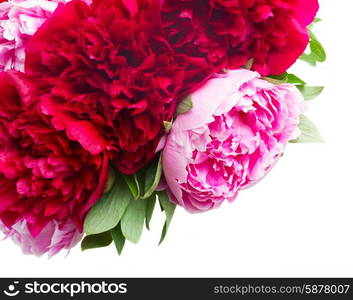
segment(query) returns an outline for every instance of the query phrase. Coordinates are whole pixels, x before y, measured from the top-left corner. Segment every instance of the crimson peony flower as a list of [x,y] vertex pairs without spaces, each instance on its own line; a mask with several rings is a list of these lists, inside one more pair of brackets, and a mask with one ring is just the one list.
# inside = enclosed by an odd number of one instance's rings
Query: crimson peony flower
[[309,35],[306,27],[312,22],[319,7],[318,0],[239,0],[235,1],[227,0],[160,0],[162,4],[162,18],[163,26],[171,43],[175,49],[181,61],[185,59],[187,65],[191,59],[198,60],[203,69],[209,66],[216,70],[224,68],[236,69],[243,65],[250,59],[254,58],[253,69],[264,75],[274,75],[282,73],[288,69],[304,51],[309,41]]
[[116,166],[123,172],[129,174],[133,173],[154,157],[156,148],[164,130],[163,122],[171,119],[174,113],[178,96],[183,84],[184,72],[174,59],[174,54],[161,29],[159,4],[158,0],[95,0],[90,7],[80,0],[75,0],[65,5],[59,5],[52,18],[45,23],[32,38],[26,49],[26,72],[41,78],[41,84],[47,87],[47,95],[42,99],[41,106],[43,112],[52,118],[52,122],[57,129],[66,129],[70,131],[70,122],[89,121],[93,130],[76,128],[74,134],[69,133],[70,137],[80,143],[85,149],[94,154],[98,154],[105,150],[112,150]]
[[[18,222],[23,220],[27,222],[28,230],[34,238],[38,236],[45,226],[50,222],[54,221],[64,223],[73,221],[77,228],[82,231],[82,226],[85,215],[91,207],[101,196],[107,179],[108,159],[107,154],[93,155],[81,147],[79,143],[70,140],[66,137],[65,132],[56,130],[50,123],[47,116],[43,116],[39,111],[35,96],[38,91],[33,81],[23,74],[13,71],[9,73],[0,73],[0,220],[9,229]],[[85,121],[71,122],[72,131],[90,128]]]

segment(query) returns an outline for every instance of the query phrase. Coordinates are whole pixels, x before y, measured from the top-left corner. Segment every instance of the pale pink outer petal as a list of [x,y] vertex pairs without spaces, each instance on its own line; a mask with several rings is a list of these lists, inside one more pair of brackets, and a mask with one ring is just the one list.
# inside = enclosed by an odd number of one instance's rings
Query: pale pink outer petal
[[179,203],[183,203],[182,196],[182,191],[179,184],[181,182],[185,182],[187,178],[187,174],[186,167],[188,163],[183,149],[184,147],[183,141],[188,144],[188,136],[179,132],[179,139],[176,138],[173,129],[168,137],[167,142],[162,155],[164,175],[168,185],[174,196]]
[[155,151],[157,153],[163,150],[165,146],[167,138],[167,136],[165,135],[163,135],[160,140]]
[[241,69],[239,70],[231,71],[225,75],[221,75],[208,81],[204,86],[191,95],[193,107],[189,112],[178,116],[173,125],[165,146],[163,153],[163,165],[165,177],[168,185],[178,202],[184,204],[182,195],[182,191],[179,184],[187,181],[187,174],[186,167],[188,163],[186,152],[187,151],[189,142],[188,130],[200,128],[213,121],[215,113],[220,114],[234,106],[239,98],[234,94],[244,82],[259,77],[258,73]]
[[14,242],[20,246],[24,254],[31,254],[37,256],[41,256],[46,253],[51,257],[64,249],[70,249],[76,245],[81,240],[83,235],[76,228],[72,221],[63,222],[53,221],[49,222],[46,226],[36,238],[33,238],[28,229],[26,221],[22,220],[17,223],[10,228],[5,227],[0,221],[0,229],[5,235],[5,237],[11,238]]
[[[25,47],[28,40],[48,18],[50,18],[57,7],[59,3],[67,3],[72,0],[12,0],[12,1],[0,3],[0,71],[6,71],[12,69],[20,71],[24,71],[25,55]],[[93,0],[81,0],[90,5]]]
[[193,109],[185,114],[179,115],[173,124],[173,128],[176,130],[188,130],[204,126],[204,124],[210,123],[213,119],[213,115],[218,107],[222,104],[225,99],[229,99],[229,95],[231,95],[245,82],[259,76],[256,72],[251,72],[241,69],[240,70],[230,71],[228,73],[209,80],[204,86],[192,94]]
[[78,231],[74,223],[73,222],[59,223],[56,222],[56,229],[51,239],[51,243],[49,247],[49,249],[48,256],[51,257],[55,255],[63,249],[67,249],[69,250],[79,243],[83,236],[83,234]]
[[200,212],[219,207],[224,200],[234,201],[239,190],[252,186],[268,174],[280,157],[289,140],[297,137],[300,133],[298,128],[299,120],[299,115],[303,113],[306,107],[303,97],[295,86],[287,84],[275,85],[260,78],[258,73],[242,69],[243,70],[230,71],[226,74],[210,80],[205,86],[191,95],[193,107],[188,113],[178,116],[173,125],[167,140],[162,154],[164,175],[169,188],[170,197],[171,201],[182,206],[190,212]]

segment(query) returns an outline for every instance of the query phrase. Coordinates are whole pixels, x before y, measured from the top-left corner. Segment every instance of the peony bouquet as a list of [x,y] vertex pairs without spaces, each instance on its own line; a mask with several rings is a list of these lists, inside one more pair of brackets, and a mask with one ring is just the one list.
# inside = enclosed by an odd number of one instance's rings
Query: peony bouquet
[[313,65],[325,61],[325,52],[312,30],[318,8],[318,0],[83,0],[1,0],[0,7],[0,227],[5,237],[12,238],[26,253],[51,256],[80,242],[83,250],[107,246],[114,242],[120,255],[126,240],[137,243],[145,225],[148,229],[157,201],[166,217],[160,242],[164,240],[177,205],[192,213],[203,212],[220,207],[224,201],[234,202],[241,190],[255,185],[275,166],[289,142],[322,142],[315,125],[304,114],[308,101],[319,95],[323,88],[309,86],[297,76],[286,71],[299,58]]

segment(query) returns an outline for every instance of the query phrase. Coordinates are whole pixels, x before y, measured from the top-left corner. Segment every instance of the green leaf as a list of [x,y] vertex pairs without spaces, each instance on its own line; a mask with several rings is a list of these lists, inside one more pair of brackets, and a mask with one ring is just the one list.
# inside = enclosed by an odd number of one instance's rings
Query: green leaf
[[275,85],[277,85],[284,84],[285,82],[285,81],[271,77],[264,77],[263,79]]
[[301,79],[297,76],[293,74],[285,72],[285,73],[278,75],[265,77],[264,79],[274,84],[281,84],[288,83],[296,85],[305,85],[306,83]]
[[168,121],[163,121],[164,127],[166,132],[169,132],[171,130],[172,126],[172,122]]
[[286,82],[291,84],[298,85],[304,85],[307,83],[294,74],[289,74],[288,73]]
[[324,139],[321,136],[318,129],[314,124],[313,122],[309,120],[309,118],[304,115],[300,115],[300,122],[299,127],[301,131],[301,135],[295,140],[292,140],[291,143],[324,143]]
[[124,174],[122,175],[132,194],[135,200],[139,198],[140,196],[140,189],[139,184],[137,180],[137,178],[135,174],[133,175],[126,175]]
[[285,73],[284,73],[277,75],[270,75],[272,76],[263,77],[263,79],[271,83],[276,85],[286,83],[288,74],[286,71]]
[[320,95],[324,88],[325,87],[319,86],[307,86],[305,81],[304,81],[300,78],[294,74],[288,73],[284,73],[280,75],[265,77],[264,79],[274,84],[278,84],[289,83],[297,86],[297,87],[307,101],[311,100],[315,98]]
[[117,250],[117,251],[120,256],[122,252],[125,244],[125,240],[126,240],[122,232],[120,222],[116,227],[111,230],[111,235]]
[[81,247],[82,251],[84,251],[90,249],[99,248],[109,246],[112,242],[112,237],[109,231],[98,234],[85,236],[81,243]]
[[159,184],[162,172],[162,154],[160,153],[147,167],[145,175],[144,194],[141,198],[142,199],[146,199],[150,197],[153,193]]
[[326,53],[324,49],[324,48],[315,35],[312,31],[313,25],[318,22],[322,20],[319,19],[315,19],[315,21],[308,27],[310,38],[309,46],[310,50],[310,54],[303,53],[300,59],[314,66],[315,66],[317,62],[324,62],[326,59]]
[[150,229],[150,223],[153,213],[155,207],[156,199],[156,195],[154,192],[151,197],[145,200],[147,201],[146,208],[146,213],[145,217],[146,221],[146,227],[149,231]]
[[319,18],[315,18],[313,22],[308,26],[308,29],[312,30],[315,24],[320,22],[323,20]]
[[135,201],[131,201],[124,215],[121,220],[121,229],[123,234],[125,238],[134,243],[138,243],[142,234],[145,217],[146,211],[146,200],[139,199]]
[[312,33],[312,39],[310,43],[310,47],[313,58],[318,62],[324,62],[326,59],[326,53],[322,45],[316,38]]
[[322,86],[308,86],[304,85],[306,86],[297,86],[297,87],[304,97],[305,100],[309,101],[315,98],[321,94],[324,89],[324,87]]
[[160,204],[164,211],[166,216],[166,221],[164,225],[159,243],[159,245],[163,242],[165,238],[167,233],[172,219],[175,211],[176,205],[169,201],[169,199],[168,195],[166,191],[162,191],[164,192],[158,192],[158,197]]
[[104,193],[108,193],[112,188],[115,182],[116,178],[116,174],[113,168],[111,167],[109,167],[109,169],[108,178],[104,189]]
[[180,115],[186,113],[192,109],[193,105],[191,96],[188,96],[180,102],[178,106],[176,111],[176,115]]
[[251,70],[254,62],[254,58],[250,58],[252,59],[249,59],[247,63],[245,64],[243,68],[249,70]]
[[163,122],[166,133],[167,132],[169,132],[171,130],[173,122],[171,121],[165,121]]
[[130,190],[121,175],[117,175],[116,182],[110,193],[104,194],[102,198],[93,206],[87,215],[84,222],[84,230],[87,235],[98,234],[109,230],[117,226],[127,207],[132,197]]
[[278,75],[272,75],[268,77],[274,79],[285,82],[287,81],[288,73],[286,72],[283,73]]
[[139,187],[140,193],[140,197],[141,195],[143,196],[145,192],[145,176],[147,168],[147,166],[145,166],[136,173],[134,174],[137,184]]
[[312,66],[316,66],[316,60],[313,54],[309,54],[309,55],[305,53],[304,52],[300,58],[302,60],[306,62]]

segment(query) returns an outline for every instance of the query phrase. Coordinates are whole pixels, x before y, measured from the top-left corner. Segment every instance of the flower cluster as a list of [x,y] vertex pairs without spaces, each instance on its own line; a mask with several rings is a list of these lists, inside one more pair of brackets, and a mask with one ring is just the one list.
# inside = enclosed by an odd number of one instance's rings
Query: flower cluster
[[282,155],[288,142],[300,136],[300,120],[305,107],[300,89],[306,91],[305,82],[286,71],[303,53],[310,40],[308,27],[313,21],[318,8],[318,0],[182,0],[7,0],[0,3],[0,230],[22,247],[24,253],[51,256],[64,249],[72,248],[86,235],[82,242],[83,249],[108,245],[114,240],[119,254],[126,239],[136,243],[140,237],[144,220],[148,228],[156,199],[167,215],[161,241],[167,232],[176,204],[191,212],[200,212],[219,207],[224,200],[233,201],[242,189],[252,186],[266,175]]
[[162,6],[162,22],[169,38],[178,55],[189,64],[190,56],[201,64],[207,66],[215,71],[225,68],[235,69],[241,67],[250,59],[254,59],[254,69],[263,75],[284,73],[304,51],[309,41],[309,35],[306,28],[313,20],[318,9],[318,0],[288,0],[284,1],[270,0],[242,0],[238,1],[216,0],[161,0]]
[[[13,0],[11,1],[1,1],[0,8],[0,71],[15,69],[15,70],[24,71],[25,51],[25,47],[31,36],[33,36],[41,25],[49,18],[50,18],[60,2],[65,3],[71,0]],[[91,3],[91,0],[84,0],[88,3]]]
[[[108,172],[108,154],[100,154],[94,155],[86,150],[77,143],[68,139],[64,132],[53,127],[47,117],[41,113],[36,98],[38,93],[36,83],[24,74],[13,71],[6,73],[0,73],[0,146],[0,184],[1,188],[0,201],[0,217],[3,224],[9,228],[25,219],[29,231],[34,238],[38,236],[46,225],[53,220],[65,222],[71,221],[75,223],[78,229],[82,231],[82,226],[85,214],[103,193]],[[80,129],[81,123],[71,122],[72,130]]]

